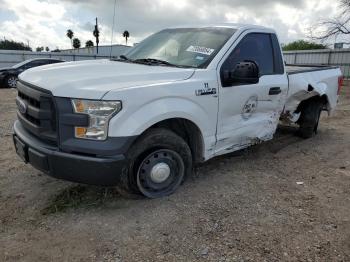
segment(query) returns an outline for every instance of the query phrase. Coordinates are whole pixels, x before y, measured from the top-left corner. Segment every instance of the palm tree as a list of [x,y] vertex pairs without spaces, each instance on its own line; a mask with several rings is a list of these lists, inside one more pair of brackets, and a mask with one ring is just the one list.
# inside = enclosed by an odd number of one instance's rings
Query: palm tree
[[126,40],[126,46],[127,44],[128,38],[130,37],[130,33],[126,30],[123,32],[123,36]]
[[87,42],[86,40],[85,47],[89,48],[94,46],[94,45],[93,41],[89,40]]
[[72,30],[70,29],[68,29],[66,35],[71,41],[71,45],[73,48],[73,44],[72,40],[74,36],[74,34]]
[[44,49],[44,47],[37,47],[36,50],[36,52],[42,52]]
[[73,41],[73,47],[76,49],[80,48],[81,44],[80,40],[78,38],[74,38]]

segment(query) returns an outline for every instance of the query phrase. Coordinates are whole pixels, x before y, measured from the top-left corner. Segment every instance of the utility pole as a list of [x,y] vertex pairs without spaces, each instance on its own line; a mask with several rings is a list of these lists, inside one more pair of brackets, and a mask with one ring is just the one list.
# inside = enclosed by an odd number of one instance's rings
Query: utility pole
[[99,37],[99,33],[100,33],[98,29],[98,20],[96,16],[96,21],[95,28],[93,32],[94,37],[95,35],[96,41],[96,45],[97,55],[98,53]]

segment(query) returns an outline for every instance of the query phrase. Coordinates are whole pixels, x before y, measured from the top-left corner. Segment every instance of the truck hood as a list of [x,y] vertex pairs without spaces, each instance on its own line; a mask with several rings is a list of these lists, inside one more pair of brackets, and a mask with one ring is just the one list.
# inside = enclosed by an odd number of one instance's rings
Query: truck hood
[[154,66],[131,63],[106,60],[94,60],[92,61],[85,61],[61,63],[33,68],[26,71],[19,75],[19,79],[25,82],[50,91],[54,96],[75,98],[100,99],[108,92],[114,90],[133,87],[171,82],[184,80],[189,78],[194,74],[194,69],[190,69],[162,66]]

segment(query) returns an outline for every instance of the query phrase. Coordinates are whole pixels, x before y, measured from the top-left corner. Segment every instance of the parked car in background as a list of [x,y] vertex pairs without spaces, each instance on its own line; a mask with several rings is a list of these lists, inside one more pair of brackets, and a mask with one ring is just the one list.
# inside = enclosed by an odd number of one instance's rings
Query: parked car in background
[[16,88],[17,81],[18,77],[19,74],[28,69],[44,65],[57,63],[64,62],[66,62],[62,60],[49,58],[41,58],[37,59],[32,59],[26,60],[11,67],[7,68],[0,68],[0,89],[1,87],[10,88]]

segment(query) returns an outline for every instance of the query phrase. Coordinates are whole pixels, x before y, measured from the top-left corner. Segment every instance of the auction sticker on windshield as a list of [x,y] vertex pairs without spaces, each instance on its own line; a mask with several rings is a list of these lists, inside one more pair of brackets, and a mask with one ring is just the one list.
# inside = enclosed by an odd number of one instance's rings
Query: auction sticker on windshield
[[191,52],[198,53],[210,56],[215,50],[210,48],[198,46],[191,46],[193,45],[189,46],[187,50],[185,51]]

